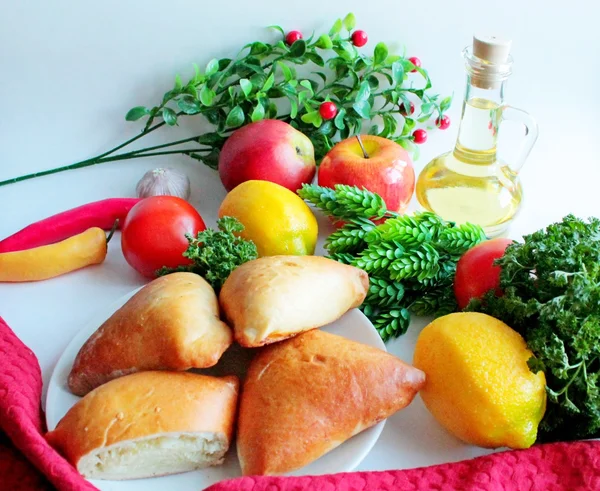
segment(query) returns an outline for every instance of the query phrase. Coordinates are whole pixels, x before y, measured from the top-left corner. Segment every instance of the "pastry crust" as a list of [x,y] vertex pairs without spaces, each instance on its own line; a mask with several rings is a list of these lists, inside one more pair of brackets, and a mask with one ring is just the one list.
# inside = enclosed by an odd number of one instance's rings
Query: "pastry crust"
[[231,376],[218,378],[195,374],[158,371],[149,371],[122,377],[107,383],[89,393],[72,407],[54,430],[46,435],[47,441],[55,448],[86,477],[105,479],[125,479],[147,477],[185,471],[221,463],[231,441],[238,395],[238,378]]
[[233,328],[236,341],[244,347],[258,347],[288,338],[301,332],[326,325],[341,317],[347,311],[360,305],[366,296],[369,285],[368,275],[360,269],[318,256],[269,256],[245,263],[236,269],[225,282],[219,296],[220,305],[227,320]]
[[425,383],[425,374],[384,351],[318,330],[311,330],[286,341],[263,348],[253,360],[243,387],[240,404],[237,444],[238,455],[244,475],[273,475],[286,473],[307,465],[363,430],[372,426],[408,405]]
[[168,275],[154,280],[139,291],[123,306],[112,315],[86,342],[78,353],[68,379],[69,388],[75,395],[82,395],[110,380],[135,372],[149,370],[164,370],[183,371],[192,368],[204,368],[214,366],[233,341],[231,329],[219,319],[218,300],[211,286],[201,277],[195,274],[182,272]]

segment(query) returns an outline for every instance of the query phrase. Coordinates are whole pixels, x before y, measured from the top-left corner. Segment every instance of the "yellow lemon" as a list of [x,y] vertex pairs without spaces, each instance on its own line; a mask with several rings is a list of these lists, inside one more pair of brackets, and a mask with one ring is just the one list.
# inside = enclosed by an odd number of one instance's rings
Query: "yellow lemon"
[[309,207],[298,195],[284,187],[268,181],[250,180],[239,185],[227,194],[219,209],[219,217],[228,216],[236,217],[246,228],[240,235],[244,238],[253,241],[256,245],[260,256],[283,255],[312,255],[315,250],[318,234],[318,227],[317,222]]
[[414,365],[426,373],[426,384],[420,393],[425,405],[439,423],[462,441],[483,447],[494,448],[500,447],[529,448],[536,440],[538,425],[544,415],[546,404],[545,377],[542,371],[534,375],[528,368],[527,361],[532,355],[521,336],[504,323],[488,315],[477,313],[455,313],[437,319],[423,329],[417,341],[414,357]]

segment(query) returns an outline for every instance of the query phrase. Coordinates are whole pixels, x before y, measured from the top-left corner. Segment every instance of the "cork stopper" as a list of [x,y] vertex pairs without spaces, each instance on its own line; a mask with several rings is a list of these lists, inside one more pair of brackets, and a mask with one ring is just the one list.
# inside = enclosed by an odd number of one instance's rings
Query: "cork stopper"
[[466,48],[463,54],[467,62],[467,68],[471,76],[471,82],[474,86],[486,89],[497,89],[501,84],[511,73],[512,59],[510,55],[511,45],[511,41],[493,36],[486,36],[474,35],[472,47]]
[[483,36],[475,35],[473,38],[473,55],[492,64],[502,64],[506,63],[510,55],[511,41],[492,36]]

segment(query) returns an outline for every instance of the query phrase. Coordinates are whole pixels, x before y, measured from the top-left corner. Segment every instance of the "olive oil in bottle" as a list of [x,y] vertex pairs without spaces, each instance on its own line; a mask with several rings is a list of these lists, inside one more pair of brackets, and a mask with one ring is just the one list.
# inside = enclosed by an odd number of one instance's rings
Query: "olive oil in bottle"
[[[433,159],[422,171],[417,181],[416,192],[419,203],[426,209],[436,213],[445,219],[459,223],[469,222],[481,225],[491,238],[505,231],[518,211],[522,200],[522,189],[517,175],[537,137],[537,127],[534,120],[525,112],[504,104],[504,94],[506,82],[511,72],[510,43],[493,38],[474,37],[473,48],[464,49],[467,72],[467,81],[458,138],[454,149]],[[498,130],[501,122],[510,119],[523,123],[526,128],[526,135],[519,160],[510,165],[499,160],[496,153]]]

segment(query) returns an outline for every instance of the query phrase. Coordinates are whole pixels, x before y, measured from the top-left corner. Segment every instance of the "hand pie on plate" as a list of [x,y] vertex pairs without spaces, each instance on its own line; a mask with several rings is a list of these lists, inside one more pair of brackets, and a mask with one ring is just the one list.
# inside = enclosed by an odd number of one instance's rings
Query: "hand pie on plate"
[[197,274],[181,272],[168,275],[154,280],[139,291],[118,310],[90,337],[79,351],[68,379],[69,388],[75,395],[84,395],[91,390],[117,377],[144,370],[164,370],[183,371],[192,368],[204,368],[214,366],[233,341],[231,329],[219,319],[219,310],[217,298],[211,286]]
[[256,347],[282,340],[304,331],[323,326],[336,320],[349,310],[358,306],[363,302],[369,287],[368,274],[361,270],[320,256],[270,256],[247,262],[236,269],[224,283],[219,296],[220,304],[226,318],[233,327],[236,341],[244,347]]
[[285,341],[264,348],[252,361],[242,390],[237,431],[237,445],[238,455],[244,475],[272,475],[286,473],[307,465],[358,433],[376,424],[409,404],[425,383],[425,374],[384,351],[318,330],[312,330]]

